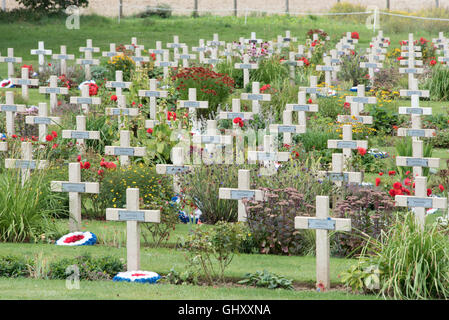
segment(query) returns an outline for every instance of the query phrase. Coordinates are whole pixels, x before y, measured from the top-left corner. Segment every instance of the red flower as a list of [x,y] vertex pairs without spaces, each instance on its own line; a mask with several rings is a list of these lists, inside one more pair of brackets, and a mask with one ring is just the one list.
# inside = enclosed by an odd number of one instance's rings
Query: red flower
[[407,178],[404,180],[404,184],[407,186],[410,186],[411,184],[411,179]]
[[111,97],[111,101],[117,101],[117,96],[116,95],[112,95]]
[[153,129],[151,128],[149,128],[145,131],[149,134],[152,134],[153,133]]
[[52,149],[56,149],[58,146],[59,145],[55,143],[54,145],[53,143]]
[[388,172],[389,176],[392,176],[396,174],[396,172],[394,171],[390,171]]
[[46,141],[52,141],[54,138],[54,136],[52,135],[47,135],[46,137]]
[[297,151],[293,151],[292,154],[293,154],[295,158],[299,158],[299,153]]
[[89,169],[91,165],[90,164],[87,160],[85,163],[81,162],[80,161],[80,165],[81,169]]
[[432,193],[432,191],[429,187],[427,190],[427,196],[430,196]]
[[400,190],[402,188],[402,184],[400,182],[396,182],[393,184],[393,188],[396,189]]
[[233,119],[233,123],[236,124],[242,121],[243,120],[239,117],[237,117]]
[[150,54],[150,55],[154,62],[155,59],[156,61],[156,55],[153,53]]
[[350,103],[349,102],[345,102],[343,106],[345,109],[349,109],[350,107]]
[[64,241],[64,243],[71,243],[76,242],[80,240],[84,239],[84,235],[73,235],[75,236],[67,237]]
[[115,163],[111,162],[107,162],[106,164],[106,168],[109,169],[115,169],[117,167]]
[[445,189],[443,185],[441,183],[439,186],[440,191],[443,192]]
[[14,134],[10,137],[14,138],[17,138],[17,135]]
[[54,138],[56,138],[58,135],[56,131],[52,131],[51,133]]
[[408,175],[412,172],[408,171],[405,171],[407,172],[404,174]]
[[375,181],[375,185],[378,186],[380,185],[381,181],[381,179],[380,178],[376,178]]
[[394,197],[395,195],[395,190],[394,189],[390,189],[389,192],[390,196]]
[[37,137],[33,135],[31,139],[33,140],[31,141],[38,141],[38,138]]
[[379,174],[381,177],[384,173],[383,172],[379,172]]
[[433,59],[432,59],[429,64],[432,66],[434,66],[436,63],[437,65],[437,61]]
[[176,114],[177,113],[168,111],[167,116],[167,120],[171,120],[173,117],[173,120],[176,120]]
[[80,162],[81,160],[81,155],[78,155],[77,158],[77,162]]
[[309,104],[312,104],[313,102],[311,98],[309,98],[308,101]]
[[89,96],[92,96],[97,95],[99,86],[94,83],[89,83]]
[[359,35],[358,32],[352,32],[351,34],[351,38],[354,39],[359,39]]
[[98,176],[99,175],[102,176],[104,174],[104,170],[100,169],[97,171]]
[[404,57],[400,56],[398,57],[397,58],[398,62],[399,61],[404,59]]
[[367,150],[365,148],[359,147],[357,149],[359,154],[362,156],[364,156],[366,154]]

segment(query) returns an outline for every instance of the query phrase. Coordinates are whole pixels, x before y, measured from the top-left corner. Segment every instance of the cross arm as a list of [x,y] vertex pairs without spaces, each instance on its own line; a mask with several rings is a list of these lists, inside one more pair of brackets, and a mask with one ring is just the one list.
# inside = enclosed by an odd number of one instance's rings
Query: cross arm
[[106,220],[117,221],[132,221],[145,222],[160,223],[160,210],[139,210],[133,211],[125,209],[107,208],[106,211]]

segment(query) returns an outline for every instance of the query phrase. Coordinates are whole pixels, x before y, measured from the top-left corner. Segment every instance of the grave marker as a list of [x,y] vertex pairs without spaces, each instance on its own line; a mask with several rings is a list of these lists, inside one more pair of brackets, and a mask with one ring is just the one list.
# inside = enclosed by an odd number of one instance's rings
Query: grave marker
[[32,49],[31,51],[31,55],[38,55],[39,71],[40,72],[42,72],[45,61],[45,55],[52,55],[52,50],[46,50],[44,46],[44,42],[43,41],[39,41],[38,44],[38,49]]
[[231,119],[240,118],[243,120],[247,120],[252,118],[253,114],[253,112],[241,112],[241,110],[240,99],[232,99],[232,108],[230,112],[228,111],[220,111],[219,114],[219,119]]
[[6,124],[7,136],[11,136],[16,133],[15,132],[15,122],[14,124],[15,114],[13,113],[21,112],[25,112],[27,106],[23,105],[14,104],[14,92],[8,90],[5,94],[6,99],[5,104],[0,104],[0,112],[5,112],[6,114]]
[[81,65],[84,66],[85,74],[85,80],[91,80],[92,76],[91,75],[90,65],[99,65],[100,63],[99,59],[93,59],[93,53],[96,52],[100,52],[100,51],[99,47],[93,47],[92,45],[92,41],[91,39],[87,39],[86,43],[87,43],[86,47],[80,47],[79,50],[80,52],[84,52],[84,58],[78,59],[76,59],[76,63]]
[[298,124],[305,127],[306,125],[306,112],[318,112],[318,104],[307,104],[306,101],[306,91],[300,91],[302,90],[298,91],[298,103],[296,104],[286,104],[286,110],[289,111],[294,112],[298,112]]
[[319,171],[319,174],[334,182],[337,186],[342,186],[343,182],[348,183],[355,183],[360,184],[362,181],[362,172],[350,172],[344,171],[344,157],[342,153],[332,153],[332,171]]
[[271,94],[264,94],[260,92],[260,83],[258,82],[252,82],[252,93],[242,93],[241,95],[241,99],[244,100],[248,100],[252,101],[252,110],[251,110],[253,114],[257,114],[260,112],[260,108],[259,101],[271,101]]
[[21,70],[22,78],[12,78],[11,80],[14,85],[20,85],[22,89],[22,97],[26,100],[28,100],[29,96],[28,91],[28,86],[38,86],[39,84],[39,80],[37,79],[29,79],[29,69],[25,67],[24,66]]
[[351,158],[353,149],[362,148],[367,149],[368,145],[368,142],[364,140],[352,140],[352,125],[342,125],[343,136],[343,140],[328,140],[328,148],[333,149],[343,149],[343,155],[347,158]]
[[173,181],[174,191],[177,195],[181,193],[181,188],[177,174],[189,171],[193,167],[183,164],[185,163],[184,158],[184,149],[181,147],[173,147],[171,153],[172,164],[156,164],[156,173],[160,174],[164,174],[173,175]]
[[249,56],[245,54],[243,57],[243,63],[235,63],[234,68],[237,69],[243,69],[243,73],[244,79],[243,87],[247,87],[245,86],[249,83],[250,77],[249,70],[252,69],[258,69],[258,64],[256,63],[250,63],[249,58]]
[[271,124],[270,127],[270,131],[272,134],[276,134],[283,133],[283,143],[286,144],[291,144],[292,142],[292,135],[295,134],[305,133],[306,131],[306,125],[293,125],[292,122],[292,111],[285,110],[284,112],[283,110],[283,123],[281,124]]
[[120,163],[123,168],[129,165],[129,156],[137,156],[144,157],[146,152],[146,147],[130,147],[130,131],[120,130],[120,146],[105,146],[105,154],[108,155],[120,156]]
[[59,94],[66,95],[70,92],[69,91],[67,87],[59,87],[57,86],[58,82],[58,77],[54,75],[51,75],[49,81],[49,86],[47,87],[39,87],[39,93],[44,94],[49,94],[50,96],[50,111],[55,110],[57,106],[58,101],[57,100],[57,95]]
[[14,48],[8,48],[7,51],[7,57],[0,57],[0,62],[7,63],[8,65],[8,78],[12,78],[14,75],[14,63],[22,63],[22,58],[20,57],[14,57]]
[[85,84],[85,85],[81,86],[81,97],[77,97],[71,96],[70,99],[70,103],[73,104],[81,104],[81,109],[86,115],[89,111],[89,105],[97,105],[101,104],[101,98],[97,97],[91,97],[89,93],[89,85]]
[[39,103],[39,107],[38,116],[26,116],[24,121],[28,124],[38,124],[39,126],[39,139],[42,143],[46,141],[47,130],[47,126],[53,124],[57,124],[59,125],[61,121],[61,117],[48,117],[48,113],[47,104],[45,103]]
[[77,141],[78,149],[82,149],[84,145],[84,140],[99,140],[100,138],[100,132],[98,131],[86,131],[86,116],[78,115],[80,116],[76,116],[76,130],[63,130],[62,133],[62,138],[67,139],[77,139]]
[[62,45],[60,47],[60,54],[53,54],[51,59],[60,60],[60,69],[61,75],[66,75],[67,73],[67,60],[74,60],[75,58],[76,57],[72,54],[67,54],[66,46]]
[[124,82],[123,79],[123,71],[119,70],[116,70],[115,75],[115,81],[107,81],[106,83],[106,87],[115,89],[115,92],[116,96],[121,96],[122,94],[122,89],[129,89],[131,85],[131,82]]

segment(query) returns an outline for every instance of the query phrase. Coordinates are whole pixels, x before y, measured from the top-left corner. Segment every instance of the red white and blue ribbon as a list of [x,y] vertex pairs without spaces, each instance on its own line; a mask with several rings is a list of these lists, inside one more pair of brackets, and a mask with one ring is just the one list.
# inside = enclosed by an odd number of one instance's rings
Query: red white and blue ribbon
[[65,235],[58,240],[56,241],[56,245],[67,246],[76,246],[93,245],[96,243],[97,239],[96,235],[90,232],[73,232],[66,235]]
[[161,277],[160,275],[154,272],[144,271],[139,271],[133,271],[121,272],[116,275],[113,279],[113,281],[119,282],[120,281],[130,282],[147,283],[156,283]]
[[0,88],[14,88],[15,86],[12,82],[12,80],[10,79],[5,79],[0,82]]

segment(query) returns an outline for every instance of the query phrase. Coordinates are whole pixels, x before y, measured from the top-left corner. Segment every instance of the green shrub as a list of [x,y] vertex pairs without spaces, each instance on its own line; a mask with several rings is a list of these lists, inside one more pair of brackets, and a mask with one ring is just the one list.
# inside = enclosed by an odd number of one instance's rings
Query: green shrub
[[329,118],[334,120],[335,121],[336,120],[338,115],[343,114],[344,108],[343,110],[344,103],[335,97],[325,97],[321,98],[318,98],[318,101],[316,102],[319,106],[318,112],[317,115],[325,118]]
[[22,276],[26,276],[28,273],[28,267],[29,261],[22,257],[8,255],[6,256],[0,256],[0,277],[6,277],[13,278]]
[[272,57],[265,59],[259,61],[257,69],[251,71],[250,76],[250,82],[259,82],[262,84],[269,84],[273,86],[278,86],[284,82],[284,80],[289,78],[289,74],[288,69],[286,65],[281,63],[279,55],[273,55]]
[[256,287],[265,287],[269,289],[275,289],[280,288],[284,289],[293,290],[294,289],[292,285],[292,280],[269,272],[265,270],[263,272],[259,271],[255,273],[246,273],[244,279],[238,282],[239,284],[243,284]]
[[88,7],[88,0],[42,0],[38,1],[32,0],[18,0],[18,2],[26,8],[33,11],[42,12],[55,12],[62,11],[67,8],[71,6],[84,7]]
[[445,149],[449,148],[449,129],[445,129],[438,131],[438,132],[435,137],[428,139],[428,142],[435,148],[445,148]]
[[156,16],[163,18],[170,18],[172,14],[172,9],[170,5],[168,4],[163,3],[161,4],[157,4],[155,7],[147,6],[144,12],[137,14],[138,19],[139,18],[145,18],[149,17]]
[[369,82],[368,69],[360,67],[360,63],[366,61],[365,56],[359,54],[353,50],[354,54],[345,55],[341,57],[340,71],[338,71],[337,76],[339,80],[348,81],[352,82],[352,85],[355,86],[362,84],[367,85]]
[[440,101],[449,100],[449,68],[440,64],[438,64],[433,67],[429,76],[425,81],[424,86],[425,89],[430,90],[430,98],[433,100]]
[[377,105],[369,106],[369,113],[373,118],[373,128],[378,132],[386,134],[392,134],[394,131],[394,126],[398,124],[398,113]]

